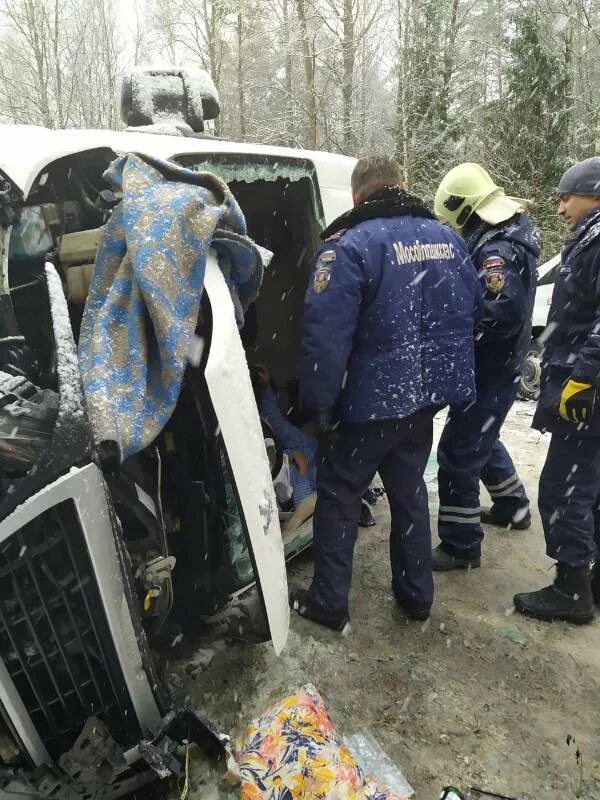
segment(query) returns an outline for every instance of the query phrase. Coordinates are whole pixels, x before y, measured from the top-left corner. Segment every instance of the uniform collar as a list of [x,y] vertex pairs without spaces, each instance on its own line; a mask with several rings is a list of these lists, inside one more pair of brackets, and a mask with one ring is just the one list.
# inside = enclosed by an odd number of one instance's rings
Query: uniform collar
[[577,228],[573,232],[571,238],[566,241],[563,253],[563,262],[566,257],[576,256],[590,245],[600,239],[600,206],[592,209],[578,224]]
[[392,186],[378,190],[361,203],[339,217],[330,224],[321,234],[321,239],[327,239],[340,230],[346,229],[368,220],[379,218],[388,218],[408,215],[422,218],[435,219],[433,213],[426,207],[421,199],[397,186]]
[[470,255],[474,256],[479,249],[497,236],[501,235],[510,223],[514,223],[516,215],[496,225],[492,225],[477,218],[477,222],[466,231],[463,231],[463,237]]
[[581,234],[585,232],[590,226],[600,219],[600,205],[593,208],[581,219],[573,233],[573,238],[579,238]]

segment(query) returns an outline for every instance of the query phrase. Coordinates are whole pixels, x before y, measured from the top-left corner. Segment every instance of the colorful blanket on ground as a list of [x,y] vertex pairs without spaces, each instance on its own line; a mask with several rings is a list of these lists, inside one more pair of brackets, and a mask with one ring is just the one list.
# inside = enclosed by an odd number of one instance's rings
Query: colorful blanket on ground
[[241,800],[347,800],[404,800],[398,796],[387,793],[385,789],[365,775],[351,753],[337,734],[322,698],[313,687],[308,686],[282,701],[249,726],[238,749],[237,758],[242,778]]
[[172,163],[129,154],[116,160],[104,176],[123,197],[103,230],[81,328],[79,348],[80,366],[89,414],[96,442],[116,442],[122,460],[148,446],[158,435],[170,417],[177,402],[198,317],[208,251],[213,248],[231,292],[239,327],[243,324],[243,311],[258,295],[263,270],[260,252],[247,236],[244,216],[226,184],[210,173],[197,173]]

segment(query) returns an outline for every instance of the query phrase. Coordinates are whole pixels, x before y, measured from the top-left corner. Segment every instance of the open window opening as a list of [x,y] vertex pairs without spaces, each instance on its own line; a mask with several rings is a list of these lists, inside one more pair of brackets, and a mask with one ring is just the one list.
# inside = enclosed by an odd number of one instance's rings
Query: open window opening
[[[197,156],[183,156],[176,159],[183,165],[199,171],[211,170],[226,181],[244,212],[250,237],[273,252],[273,258],[265,273],[259,296],[247,315],[242,335],[250,366],[257,362],[266,364],[278,389],[290,399],[295,399],[301,358],[304,295],[312,272],[315,251],[319,245],[319,235],[324,225],[324,221],[315,169],[310,162],[300,159],[280,159],[270,156],[212,154],[200,161]],[[296,403],[292,402],[286,408],[290,408]]]
[[51,325],[47,295],[45,289],[44,264],[49,253],[57,264],[66,287],[73,330],[78,334],[84,304],[98,241],[100,227],[104,222],[113,200],[102,175],[115,156],[110,150],[102,149],[77,154],[53,162],[39,175],[13,225],[9,242],[8,261],[8,280],[11,300],[20,333],[34,352],[40,368],[42,381],[52,382],[53,364]]
[[[55,263],[63,281],[69,302],[70,325],[77,334],[86,294],[82,286],[89,279],[96,250],[99,229],[108,214],[106,187],[102,174],[115,155],[109,149],[98,149],[65,157],[50,164],[37,178],[24,202],[14,206],[11,227],[6,231],[7,243],[3,268],[3,286],[5,301],[10,308],[10,328],[0,341],[0,367],[2,378],[3,404],[0,413],[0,500],[4,500],[42,461],[46,463],[59,417],[59,385],[56,355],[57,351],[44,265],[49,258]],[[57,452],[55,464],[61,460]],[[62,258],[62,252],[71,254]]]

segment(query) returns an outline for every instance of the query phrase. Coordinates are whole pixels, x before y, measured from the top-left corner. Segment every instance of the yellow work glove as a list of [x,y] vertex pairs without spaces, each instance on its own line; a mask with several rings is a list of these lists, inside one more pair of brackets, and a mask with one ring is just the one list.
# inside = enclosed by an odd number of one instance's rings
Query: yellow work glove
[[562,391],[559,404],[559,413],[560,417],[567,421],[575,423],[584,423],[589,421],[594,411],[596,400],[596,388],[589,383],[584,383],[570,378],[565,385]]

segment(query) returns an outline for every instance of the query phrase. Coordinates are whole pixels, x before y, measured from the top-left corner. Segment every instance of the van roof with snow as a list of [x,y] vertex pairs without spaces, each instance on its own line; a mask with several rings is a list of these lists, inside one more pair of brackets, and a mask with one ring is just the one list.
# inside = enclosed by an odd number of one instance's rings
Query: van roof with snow
[[36,126],[0,125],[0,169],[26,198],[36,179],[48,164],[75,153],[109,148],[118,154],[132,152],[180,162],[197,157],[205,158],[214,157],[223,160],[225,156],[237,156],[241,165],[268,165],[274,178],[290,172],[285,167],[304,162],[315,170],[320,190],[320,200],[325,221],[330,221],[348,208],[351,202],[350,191],[350,175],[356,162],[354,158],[326,152],[221,140],[216,138],[158,134],[153,132],[76,129],[54,130]]

